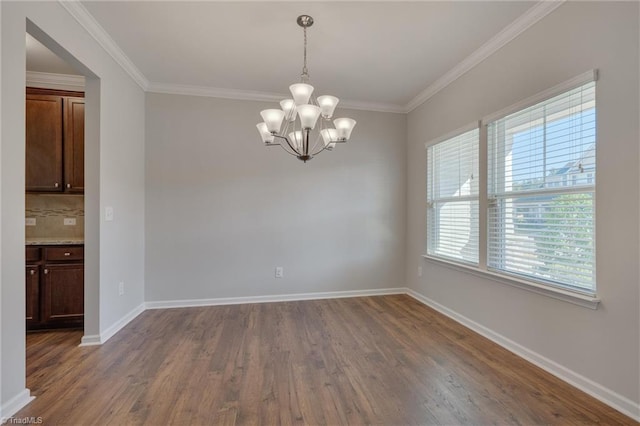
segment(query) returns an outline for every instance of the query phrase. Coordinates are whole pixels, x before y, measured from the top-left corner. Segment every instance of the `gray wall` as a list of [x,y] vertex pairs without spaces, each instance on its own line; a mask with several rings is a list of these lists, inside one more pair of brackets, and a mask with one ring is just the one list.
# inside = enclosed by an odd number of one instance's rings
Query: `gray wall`
[[[1,173],[0,200],[1,209],[0,218],[1,251],[0,264],[1,347],[0,351],[2,379],[0,401],[2,405],[25,392],[24,218],[25,206],[24,185],[25,131],[24,120],[25,82],[25,36],[28,18],[33,24],[28,27],[42,38],[50,38],[52,50],[87,75],[86,100],[85,176],[86,190],[85,200],[86,228],[85,334],[99,335],[144,301],[144,93],[122,69],[58,2],[1,2],[1,90],[2,96],[0,145]],[[117,218],[112,222],[103,222],[100,212],[106,206],[113,206]],[[125,296],[118,296],[118,281],[126,282]]]
[[[638,3],[572,2],[565,4],[410,114],[408,118],[408,247],[406,267],[408,285],[432,300],[609,389],[632,401],[639,402],[639,323],[639,179],[638,82],[639,70]],[[601,70],[597,85],[598,131],[597,165],[597,291],[602,300],[600,308],[594,311],[458,271],[423,260],[425,249],[425,142],[472,122],[593,68]],[[418,265],[424,266],[424,277],[417,278]]]
[[[148,93],[146,109],[146,301],[159,301],[308,293],[313,292],[375,289],[404,286],[405,210],[406,116],[401,114],[367,112],[353,110],[337,111],[336,116],[349,116],[358,121],[350,141],[331,152],[324,152],[305,164],[276,147],[264,147],[255,128],[261,109],[273,108],[276,103],[230,100]],[[275,266],[284,266],[284,279],[274,279]]]

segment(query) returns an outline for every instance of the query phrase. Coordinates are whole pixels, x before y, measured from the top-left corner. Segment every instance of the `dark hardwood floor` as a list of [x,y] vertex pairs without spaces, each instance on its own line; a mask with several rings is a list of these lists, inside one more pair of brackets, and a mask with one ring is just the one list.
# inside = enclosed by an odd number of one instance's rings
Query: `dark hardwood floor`
[[77,347],[81,332],[52,332],[27,335],[27,385],[37,398],[15,416],[42,416],[44,424],[99,425],[198,425],[253,424],[274,425],[305,424],[311,425],[368,424],[398,425],[575,424],[638,424],[631,419],[405,295],[146,311],[101,347]]

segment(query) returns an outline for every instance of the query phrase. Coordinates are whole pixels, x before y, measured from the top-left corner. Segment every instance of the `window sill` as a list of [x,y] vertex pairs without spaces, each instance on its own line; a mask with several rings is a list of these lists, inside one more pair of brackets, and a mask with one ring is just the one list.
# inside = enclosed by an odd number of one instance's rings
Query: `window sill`
[[595,296],[588,295],[543,285],[532,281],[528,281],[484,270],[479,269],[475,267],[457,263],[434,257],[423,255],[426,260],[446,267],[508,285],[538,294],[591,309],[596,310],[601,300]]

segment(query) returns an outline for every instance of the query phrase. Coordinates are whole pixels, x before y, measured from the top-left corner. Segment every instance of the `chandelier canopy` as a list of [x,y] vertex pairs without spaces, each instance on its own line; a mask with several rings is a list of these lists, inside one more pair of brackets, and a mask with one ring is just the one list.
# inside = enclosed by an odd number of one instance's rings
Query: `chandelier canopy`
[[297,24],[303,28],[304,36],[304,44],[303,65],[300,83],[293,84],[289,87],[293,99],[285,99],[280,102],[281,109],[267,109],[260,112],[263,120],[257,127],[262,139],[266,146],[280,146],[290,154],[305,162],[311,159],[316,155],[325,150],[332,150],[337,143],[344,143],[348,140],[357,121],[350,118],[337,118],[333,120],[333,126],[331,120],[339,99],[329,95],[319,96],[315,99],[311,96],[314,90],[313,86],[309,84],[309,75],[307,67],[307,28],[314,24],[312,16],[302,15],[297,18]]

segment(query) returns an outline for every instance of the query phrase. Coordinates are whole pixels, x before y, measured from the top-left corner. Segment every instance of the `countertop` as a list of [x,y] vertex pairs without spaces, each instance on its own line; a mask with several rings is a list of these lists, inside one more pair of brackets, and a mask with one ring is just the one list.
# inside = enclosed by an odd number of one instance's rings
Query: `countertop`
[[28,245],[79,245],[84,244],[84,240],[82,239],[46,238],[35,238],[33,239],[27,239],[25,243]]

